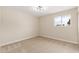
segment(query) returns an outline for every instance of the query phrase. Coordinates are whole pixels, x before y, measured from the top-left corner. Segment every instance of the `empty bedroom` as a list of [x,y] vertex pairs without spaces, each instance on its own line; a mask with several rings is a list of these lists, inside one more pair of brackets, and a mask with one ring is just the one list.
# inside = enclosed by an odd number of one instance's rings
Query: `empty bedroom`
[[79,14],[78,16],[79,12],[79,11],[77,6],[0,6],[0,53],[79,53],[79,42],[78,38],[79,34],[78,36],[79,30],[79,20],[78,22]]

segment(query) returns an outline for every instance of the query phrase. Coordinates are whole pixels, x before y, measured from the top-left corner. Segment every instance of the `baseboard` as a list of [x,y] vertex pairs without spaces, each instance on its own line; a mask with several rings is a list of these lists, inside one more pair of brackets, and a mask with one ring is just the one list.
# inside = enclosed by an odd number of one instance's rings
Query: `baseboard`
[[3,46],[10,44],[12,44],[20,41],[29,39],[37,37],[38,36],[30,36],[23,38],[13,41],[8,42],[1,44],[0,43],[0,47]]
[[0,44],[0,47],[3,46],[14,43],[24,40],[25,40],[37,37],[43,37],[53,39],[62,41],[71,43],[76,44],[78,44],[78,42],[67,41],[59,38],[56,38],[46,35],[35,36],[37,35],[33,36],[29,36],[24,38],[18,39],[20,40],[11,41],[6,43]]
[[39,35],[42,37],[53,39],[62,41],[75,44],[78,44],[78,42],[69,41],[58,38],[53,37],[46,35]]

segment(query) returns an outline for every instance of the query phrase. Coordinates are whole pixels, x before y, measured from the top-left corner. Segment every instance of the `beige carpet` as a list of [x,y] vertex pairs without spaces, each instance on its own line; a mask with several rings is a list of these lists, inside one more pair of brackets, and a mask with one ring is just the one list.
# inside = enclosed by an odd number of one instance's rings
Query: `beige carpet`
[[0,52],[5,52],[8,53],[6,52],[13,53],[23,53],[21,52],[26,53],[78,53],[79,51],[79,45],[74,44],[65,42],[52,39],[41,37],[38,37],[34,38],[22,41],[12,44],[11,44],[4,46],[0,47]]

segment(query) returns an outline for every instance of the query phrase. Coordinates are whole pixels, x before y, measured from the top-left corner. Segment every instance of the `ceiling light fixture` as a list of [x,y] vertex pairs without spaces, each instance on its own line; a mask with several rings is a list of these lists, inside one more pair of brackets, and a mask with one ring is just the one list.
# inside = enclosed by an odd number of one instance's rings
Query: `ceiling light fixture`
[[33,11],[38,12],[45,12],[47,8],[43,6],[34,6],[33,9]]

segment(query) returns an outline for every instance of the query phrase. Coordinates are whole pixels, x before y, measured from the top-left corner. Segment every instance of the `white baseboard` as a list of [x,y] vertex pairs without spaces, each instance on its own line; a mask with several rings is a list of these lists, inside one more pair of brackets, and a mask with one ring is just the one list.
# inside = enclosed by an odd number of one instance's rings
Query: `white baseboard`
[[24,40],[36,37],[38,36],[32,35],[34,36],[30,36],[23,38],[16,40],[4,43],[0,44],[0,46],[3,46],[14,43]]
[[[23,38],[16,40],[4,43],[0,44],[0,46],[4,46],[10,44],[17,42],[28,39],[33,38],[38,36],[35,35],[31,35],[33,36],[30,36]],[[78,44],[78,42],[69,41],[58,38],[56,38],[46,35],[39,35],[42,37],[46,37],[47,38],[59,40],[71,43]]]
[[75,44],[79,44],[79,43],[74,41],[73,43],[73,41],[69,41],[62,39],[53,37],[46,35],[41,35],[39,36],[44,37],[52,39],[59,40],[71,43]]

